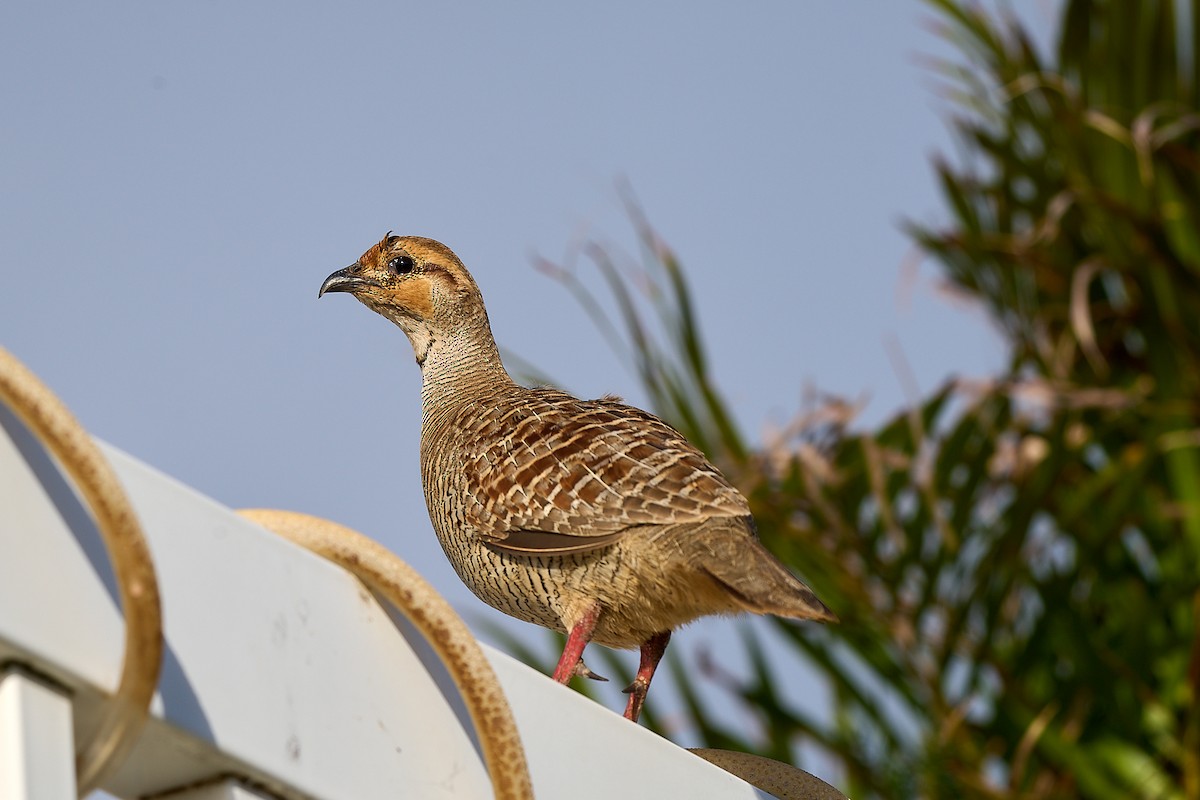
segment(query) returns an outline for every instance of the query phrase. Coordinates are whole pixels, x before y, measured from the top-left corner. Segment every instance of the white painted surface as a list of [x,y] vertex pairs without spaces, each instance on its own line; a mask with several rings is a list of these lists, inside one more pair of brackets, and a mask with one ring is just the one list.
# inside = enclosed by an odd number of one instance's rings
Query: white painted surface
[[[490,796],[490,786],[453,692],[445,696],[439,665],[422,663],[422,643],[410,646],[404,630],[353,577],[113,448],[103,447],[138,512],[150,543],[162,587],[167,652],[151,721],[127,763],[105,786],[116,795],[131,796],[162,791],[233,772],[282,795],[367,800],[386,797],[473,798]],[[0,425],[0,657],[29,662],[76,690],[76,734],[82,741],[119,672],[123,626],[107,566],[93,530],[18,425]],[[750,786],[498,652],[487,651],[515,710],[539,797],[680,796],[717,799],[762,797]]]
[[66,695],[21,672],[0,673],[0,800],[76,800],[76,786],[74,778],[74,744],[72,730],[71,700]]

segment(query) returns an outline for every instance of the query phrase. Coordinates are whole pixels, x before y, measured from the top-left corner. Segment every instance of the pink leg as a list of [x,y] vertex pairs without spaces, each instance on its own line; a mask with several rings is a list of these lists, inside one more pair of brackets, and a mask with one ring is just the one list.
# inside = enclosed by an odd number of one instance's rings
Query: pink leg
[[641,713],[651,680],[669,642],[671,634],[669,630],[656,634],[641,645],[639,670],[632,684],[624,691],[630,695],[624,716],[632,721],[636,722]]
[[584,649],[592,637],[600,612],[599,604],[594,604],[574,626],[569,633],[567,641],[553,676],[555,681],[565,684],[577,673],[577,669],[581,662]]

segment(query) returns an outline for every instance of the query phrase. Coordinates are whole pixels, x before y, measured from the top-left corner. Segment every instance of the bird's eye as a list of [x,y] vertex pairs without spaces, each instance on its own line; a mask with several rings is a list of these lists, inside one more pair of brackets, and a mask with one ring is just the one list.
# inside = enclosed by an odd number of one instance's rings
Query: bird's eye
[[411,273],[415,266],[414,260],[406,255],[393,258],[387,263],[390,270],[399,275]]

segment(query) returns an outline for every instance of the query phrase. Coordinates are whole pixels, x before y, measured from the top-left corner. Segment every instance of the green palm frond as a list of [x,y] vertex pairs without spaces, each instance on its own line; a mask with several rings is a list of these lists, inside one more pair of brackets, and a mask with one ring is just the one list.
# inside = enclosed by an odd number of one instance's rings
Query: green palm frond
[[[755,447],[740,434],[710,372],[683,268],[634,205],[630,210],[644,262],[634,267],[600,246],[586,251],[611,296],[614,317],[574,273],[556,272],[631,364],[658,411],[716,459],[750,499],[764,542],[807,580],[843,619],[839,626],[768,626],[773,643],[801,653],[832,690],[834,712],[817,720],[792,707],[774,683],[758,634],[745,627],[742,646],[750,674],[715,684],[693,663],[670,661],[690,723],[708,746],[731,747],[787,758],[803,740],[840,758],[851,797],[1200,798],[1200,96],[1200,2],[1071,0],[1062,4],[1056,42],[1042,50],[1016,20],[958,0],[929,0],[962,60],[939,68],[964,154],[935,164],[950,221],[943,227],[910,226],[909,231],[954,287],[981,302],[1006,335],[1011,360],[1007,372],[976,382],[952,381],[873,431],[853,431],[849,403],[823,398],[786,437]],[[718,686],[761,723],[752,735],[712,716],[706,696]],[[631,290],[633,271],[646,292]]]

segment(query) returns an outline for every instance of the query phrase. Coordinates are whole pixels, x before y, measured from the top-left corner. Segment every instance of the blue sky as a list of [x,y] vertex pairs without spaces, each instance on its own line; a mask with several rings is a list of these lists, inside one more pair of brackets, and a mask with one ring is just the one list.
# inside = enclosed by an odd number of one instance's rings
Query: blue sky
[[[1002,345],[977,310],[952,306],[938,295],[933,265],[905,272],[914,252],[899,223],[943,220],[929,156],[952,148],[922,55],[949,52],[928,30],[929,13],[922,2],[609,3],[584,5],[381,3],[38,3],[15,0],[0,7],[0,340],[61,395],[90,431],[229,506],[277,506],[329,516],[379,539],[418,567],[472,619],[485,613],[449,570],[427,523],[418,478],[419,374],[402,333],[345,296],[316,298],[323,277],[353,260],[387,231],[436,237],[457,251],[483,288],[498,341],[576,393],[643,399],[633,379],[562,288],[532,267],[533,256],[566,261],[588,239],[636,250],[616,186],[628,180],[650,220],[688,268],[717,379],[751,437],[795,413],[805,387],[871,398],[865,420],[877,421],[907,400],[886,343],[897,342],[924,393],[950,374],[987,375],[1004,362]],[[676,638],[694,645],[725,634],[717,621]],[[1038,25],[1048,21],[1047,3],[1029,0],[1014,5]]]

